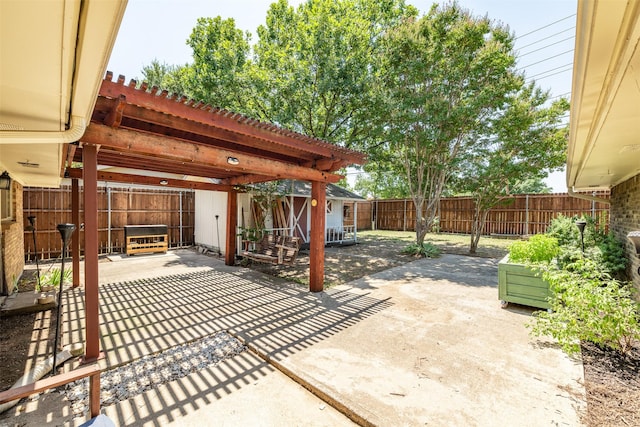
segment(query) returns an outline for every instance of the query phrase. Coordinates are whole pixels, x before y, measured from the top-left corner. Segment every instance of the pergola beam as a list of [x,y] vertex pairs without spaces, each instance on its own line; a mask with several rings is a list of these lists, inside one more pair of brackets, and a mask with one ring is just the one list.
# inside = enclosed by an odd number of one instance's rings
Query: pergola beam
[[[254,174],[270,176],[274,179],[296,179],[321,182],[338,182],[342,177],[333,174],[273,160],[257,158],[250,155],[206,146],[198,145],[191,142],[165,136],[148,134],[125,129],[117,129],[91,122],[82,138],[82,142],[99,145],[106,149],[127,153],[155,156],[180,162],[188,162],[195,165],[206,165],[222,168],[240,174]],[[229,164],[232,159],[237,160],[237,164]]]
[[[105,181],[132,184],[162,186],[174,188],[181,188],[197,190],[203,190],[227,192],[232,191],[234,186],[194,181],[189,181],[177,179],[149,176],[111,172],[107,171],[98,171],[97,176],[98,181]],[[71,168],[66,170],[68,178],[82,178],[83,171],[79,168]],[[166,184],[161,184],[161,181],[166,181]]]

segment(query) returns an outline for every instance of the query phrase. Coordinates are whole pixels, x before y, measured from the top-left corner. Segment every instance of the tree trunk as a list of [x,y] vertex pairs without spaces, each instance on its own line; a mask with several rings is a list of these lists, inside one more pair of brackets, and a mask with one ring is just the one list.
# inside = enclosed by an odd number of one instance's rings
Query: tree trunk
[[422,246],[427,231],[425,222],[423,217],[422,210],[424,202],[423,200],[418,200],[414,199],[414,204],[416,211],[416,222],[415,226],[416,230],[416,241],[417,245]]
[[481,235],[484,229],[489,210],[485,209],[486,210],[479,208],[477,204],[474,212],[474,216],[472,224],[470,247],[469,251],[471,254],[476,254],[477,249]]

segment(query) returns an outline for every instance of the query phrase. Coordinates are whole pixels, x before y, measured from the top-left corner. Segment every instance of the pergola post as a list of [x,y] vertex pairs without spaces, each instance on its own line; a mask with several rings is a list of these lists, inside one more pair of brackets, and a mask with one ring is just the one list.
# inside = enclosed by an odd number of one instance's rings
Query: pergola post
[[325,241],[326,205],[326,182],[312,181],[311,202],[311,222],[310,245],[310,292],[321,292],[323,288],[324,277]]
[[72,234],[71,241],[72,271],[72,283],[74,288],[79,287],[80,283],[80,234],[79,197],[79,179],[72,179],[71,194],[71,211],[72,218],[71,222],[75,225],[77,231]]
[[86,338],[85,361],[93,361],[99,359],[99,312],[98,289],[98,221],[97,198],[97,159],[98,145],[84,144],[83,149],[84,214],[85,260],[85,324]]
[[227,193],[228,197],[227,202],[227,211],[226,234],[225,264],[231,266],[235,264],[236,247],[237,239],[237,191],[233,190]]

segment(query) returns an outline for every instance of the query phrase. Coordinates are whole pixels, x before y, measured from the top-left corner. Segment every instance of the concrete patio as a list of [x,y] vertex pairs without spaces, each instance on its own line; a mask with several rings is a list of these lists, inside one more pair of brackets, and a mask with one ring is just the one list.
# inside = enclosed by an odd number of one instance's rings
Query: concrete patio
[[[118,425],[353,425],[353,421],[363,425],[463,425],[494,426],[580,425],[579,412],[585,408],[582,363],[571,360],[549,343],[531,339],[525,326],[532,311],[518,306],[501,311],[497,297],[497,268],[495,260],[450,255],[417,261],[315,295],[300,287],[242,268],[228,267],[220,260],[185,249],[162,255],[115,257],[100,264],[101,342],[104,369],[120,365],[147,355],[224,330],[242,339],[252,349],[212,367],[202,370],[102,410]],[[5,420],[13,424],[49,422],[75,424],[56,393],[48,393]],[[65,341],[83,341],[82,289],[70,292]]]

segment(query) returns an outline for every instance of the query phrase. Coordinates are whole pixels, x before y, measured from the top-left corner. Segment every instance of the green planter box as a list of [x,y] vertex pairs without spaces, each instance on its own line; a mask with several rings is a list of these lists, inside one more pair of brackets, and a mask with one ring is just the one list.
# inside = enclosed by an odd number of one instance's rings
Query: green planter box
[[510,302],[545,309],[550,309],[547,299],[549,295],[549,288],[548,283],[536,275],[536,273],[524,265],[509,262],[509,256],[507,255],[498,263],[499,285],[499,298],[504,309]]

